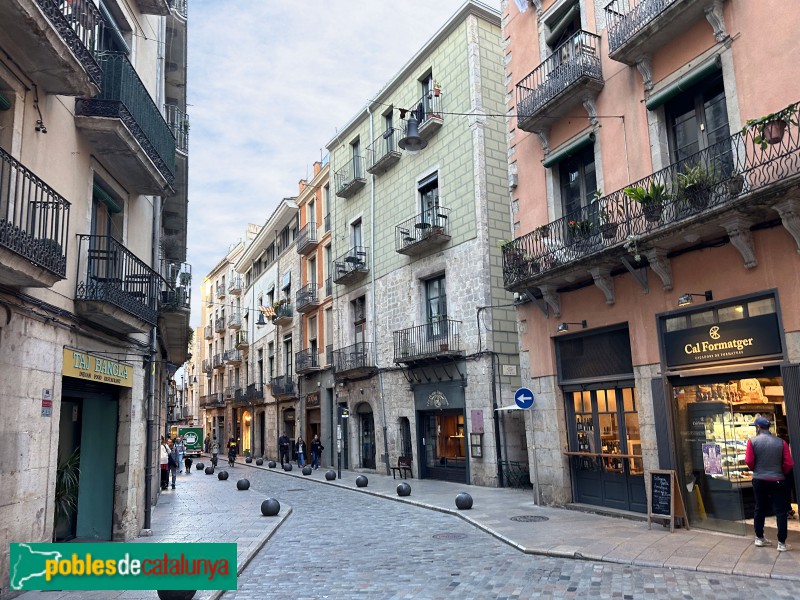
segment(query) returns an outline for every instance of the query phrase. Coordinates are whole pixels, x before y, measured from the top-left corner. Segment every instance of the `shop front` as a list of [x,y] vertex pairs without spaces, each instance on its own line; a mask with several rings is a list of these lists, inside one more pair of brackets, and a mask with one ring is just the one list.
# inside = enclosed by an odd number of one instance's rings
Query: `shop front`
[[754,503],[751,473],[744,461],[747,441],[755,432],[751,424],[759,415],[770,419],[772,433],[789,441],[796,456],[800,433],[798,420],[800,396],[795,368],[787,364],[777,294],[771,291],[752,296],[725,301],[688,310],[659,315],[663,370],[667,384],[666,398],[671,405],[675,436],[675,467],[684,486],[690,525],[740,535],[751,534]]
[[305,396],[306,421],[306,430],[304,434],[304,438],[309,445],[315,435],[322,436],[321,427],[320,392],[316,391]]
[[420,478],[424,478],[469,483],[469,461],[466,446],[467,432],[465,426],[465,394],[463,384],[456,382],[441,382],[414,386],[414,392],[418,430],[420,465]]
[[568,451],[565,452],[570,462],[574,502],[638,512],[647,512],[639,418],[639,400],[634,380],[629,334],[627,326],[617,326],[601,330],[574,334],[556,339],[559,381],[564,397],[567,422]]

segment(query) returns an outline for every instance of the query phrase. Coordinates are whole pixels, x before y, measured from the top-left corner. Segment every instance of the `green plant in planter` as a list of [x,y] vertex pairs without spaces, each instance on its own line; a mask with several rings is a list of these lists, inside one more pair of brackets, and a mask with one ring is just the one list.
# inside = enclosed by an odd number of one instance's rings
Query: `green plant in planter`
[[746,135],[749,129],[754,131],[753,138],[755,144],[759,145],[762,150],[765,150],[769,144],[779,143],[783,136],[786,127],[790,124],[798,126],[798,104],[790,104],[790,105],[776,112],[768,114],[758,118],[747,120],[741,134]]
[[702,163],[684,167],[683,171],[677,174],[678,194],[692,209],[701,209],[707,206],[714,188],[718,180],[713,169],[707,169]]
[[581,237],[586,237],[592,234],[593,226],[592,222],[585,219],[579,220],[570,220],[567,224],[567,228],[570,236],[574,238]]
[[550,233],[550,229],[549,225],[544,225],[537,227],[534,231],[534,235],[535,239],[539,240],[544,239],[549,237]]
[[671,199],[669,195],[666,191],[666,186],[652,181],[648,187],[640,186],[631,186],[624,189],[623,193],[632,200],[641,204],[646,220],[653,222],[658,221],[661,217],[663,205]]
[[68,525],[71,518],[77,508],[80,470],[80,448],[75,448],[71,455],[57,467],[54,506],[54,517],[55,529]]

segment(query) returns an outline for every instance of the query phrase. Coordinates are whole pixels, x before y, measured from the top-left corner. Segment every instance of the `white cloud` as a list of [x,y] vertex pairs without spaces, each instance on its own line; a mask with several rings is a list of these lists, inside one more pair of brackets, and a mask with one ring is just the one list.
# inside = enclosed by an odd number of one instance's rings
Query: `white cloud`
[[[189,261],[193,266],[196,286],[226,252],[230,245],[243,237],[248,222],[263,223],[282,197],[297,195],[299,180],[310,176],[312,162],[320,159],[323,147],[385,83],[389,81],[462,4],[463,0],[408,0],[398,3],[381,0],[308,0],[304,2],[279,2],[275,0],[192,0],[189,13],[188,98],[191,127],[189,174]],[[193,322],[199,323],[199,293],[194,293]],[[489,3],[499,9],[499,0]]]

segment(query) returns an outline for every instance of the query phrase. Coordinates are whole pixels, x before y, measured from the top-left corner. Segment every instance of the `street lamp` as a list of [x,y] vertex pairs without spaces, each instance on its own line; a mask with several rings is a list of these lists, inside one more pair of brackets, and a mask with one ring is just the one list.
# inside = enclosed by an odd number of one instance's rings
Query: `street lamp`
[[348,409],[339,405],[338,410],[337,437],[337,457],[338,475],[338,479],[341,479],[341,462],[342,440],[342,420],[349,418],[349,409]]

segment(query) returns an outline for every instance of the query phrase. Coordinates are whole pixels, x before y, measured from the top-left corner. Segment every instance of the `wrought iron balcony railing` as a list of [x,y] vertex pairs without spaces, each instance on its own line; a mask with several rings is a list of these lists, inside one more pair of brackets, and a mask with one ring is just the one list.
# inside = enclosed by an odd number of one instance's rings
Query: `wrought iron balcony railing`
[[241,350],[249,347],[248,332],[243,330],[239,330],[236,334],[236,338],[235,345],[236,343],[236,348]]
[[212,360],[210,359],[203,359],[202,364],[202,371],[205,373],[210,373],[212,369]]
[[448,225],[449,209],[442,207],[436,207],[409,218],[395,227],[395,248],[398,253],[412,255],[421,253],[432,247],[440,246],[447,243],[451,238]]
[[103,71],[93,55],[96,45],[96,35],[103,21],[99,10],[92,0],[71,0],[67,1],[53,0],[37,0],[38,5],[86,71],[90,80],[99,88],[103,82]]
[[213,356],[212,361],[212,365],[214,369],[223,368],[224,366],[224,357],[223,353],[218,353]]
[[317,224],[313,221],[306,224],[298,233],[296,240],[296,249],[299,254],[306,254],[315,249],[318,243],[317,228]]
[[283,397],[296,396],[296,387],[294,379],[288,376],[279,376],[272,379],[271,384],[271,391],[273,396],[278,397]]
[[[573,36],[556,48],[554,52],[516,85],[516,107],[519,128],[528,131],[535,131],[542,126],[541,119],[547,117],[551,123],[551,113],[556,103],[572,90],[577,90],[585,86],[599,90],[603,85],[603,79],[600,58],[600,36],[579,29]],[[581,102],[582,97],[575,100]]]
[[185,20],[188,16],[188,4],[187,0],[168,0],[170,8],[177,13]]
[[336,196],[344,198],[349,198],[366,185],[364,158],[360,156],[355,156],[335,173]]
[[247,397],[246,388],[242,387],[235,387],[234,391],[233,400],[234,398],[234,403],[239,404],[248,404],[249,402]]
[[275,314],[272,318],[273,324],[281,326],[282,325],[290,324],[293,319],[293,310],[292,305],[288,302],[283,302],[273,308]]
[[[761,127],[750,127],[606,196],[600,198],[580,211],[561,218],[505,244],[502,249],[504,282],[505,289],[521,291],[529,284],[564,266],[605,251],[614,246],[621,247],[652,235],[661,235],[669,229],[700,220],[706,220],[712,215],[748,205],[760,191],[768,190],[771,197],[776,197],[781,189],[796,184],[800,174],[800,129],[795,123],[787,123],[782,138],[768,142]],[[799,102],[788,109],[796,115],[800,106]]]
[[373,344],[370,342],[362,342],[339,349],[334,350],[332,359],[334,371],[337,375],[341,375],[356,371],[367,369],[375,369],[375,359],[373,349]]
[[158,274],[113,237],[79,234],[78,271],[75,295],[76,300],[106,302],[151,325],[157,324],[158,317],[156,296],[162,280]]
[[217,299],[224,299],[224,298],[226,294],[226,288],[224,284],[218,284],[216,287],[216,295]]
[[45,269],[62,279],[66,277],[66,261],[70,207],[70,203],[0,147],[0,244],[36,265]]
[[187,263],[179,263],[163,259],[161,271],[165,281],[164,287],[161,291],[160,303],[162,312],[171,312],[186,311],[190,310],[191,304],[191,292],[192,274],[191,265]]
[[[443,107],[443,97],[437,88],[422,97],[415,103],[416,107],[414,111],[418,122],[418,130],[421,137],[428,139],[443,125],[444,118]],[[407,120],[404,129],[407,134]]]
[[93,99],[79,99],[76,103],[76,114],[86,116],[119,118],[125,124],[146,154],[170,186],[174,184],[176,141],[168,125],[125,53],[99,52],[95,57],[103,72],[103,80],[101,92]]
[[429,323],[393,332],[394,352],[394,363],[412,362],[443,357],[462,355],[460,340],[459,329],[461,322],[442,317],[432,319]]
[[264,398],[263,384],[259,383],[252,383],[247,386],[246,395],[249,401],[252,402],[265,399]]
[[338,284],[348,284],[358,280],[368,273],[369,269],[367,262],[367,258],[368,248],[363,246],[356,246],[351,248],[348,252],[335,260],[334,267],[333,281]]
[[320,369],[319,360],[319,355],[317,349],[310,348],[305,350],[300,351],[295,354],[295,373],[306,373]]
[[189,124],[189,119],[188,114],[181,110],[177,105],[171,104],[165,104],[165,118],[170,130],[175,138],[176,144],[176,149],[183,154],[188,154]]
[[226,327],[225,318],[223,317],[219,317],[221,318],[216,318],[214,322],[214,328],[217,333],[221,333],[225,331]]
[[223,407],[225,403],[222,392],[217,392],[200,397],[200,408],[206,408]]
[[213,339],[213,329],[211,325],[208,325],[204,327],[204,339],[209,340]]
[[235,330],[240,330],[242,321],[241,313],[237,311],[238,312],[232,312],[228,317],[228,328]]
[[401,156],[397,143],[400,137],[401,133],[397,128],[390,127],[373,141],[367,149],[367,154],[368,162],[367,171],[372,174],[376,174],[385,172],[400,160]]
[[241,276],[231,276],[229,279],[228,288],[228,292],[232,295],[240,295],[242,290],[243,282]]
[[241,363],[242,358],[242,354],[240,350],[236,349],[229,349],[224,352],[224,362],[230,364],[237,364]]
[[320,305],[320,303],[317,291],[317,285],[314,283],[310,283],[300,289],[296,294],[296,308],[298,312],[306,312]]
[[677,0],[613,0],[605,8],[608,30],[609,52],[612,53],[621,47],[626,42],[644,28]]
[[240,388],[237,386],[229,385],[224,388],[223,395],[225,400],[234,400],[236,393]]

